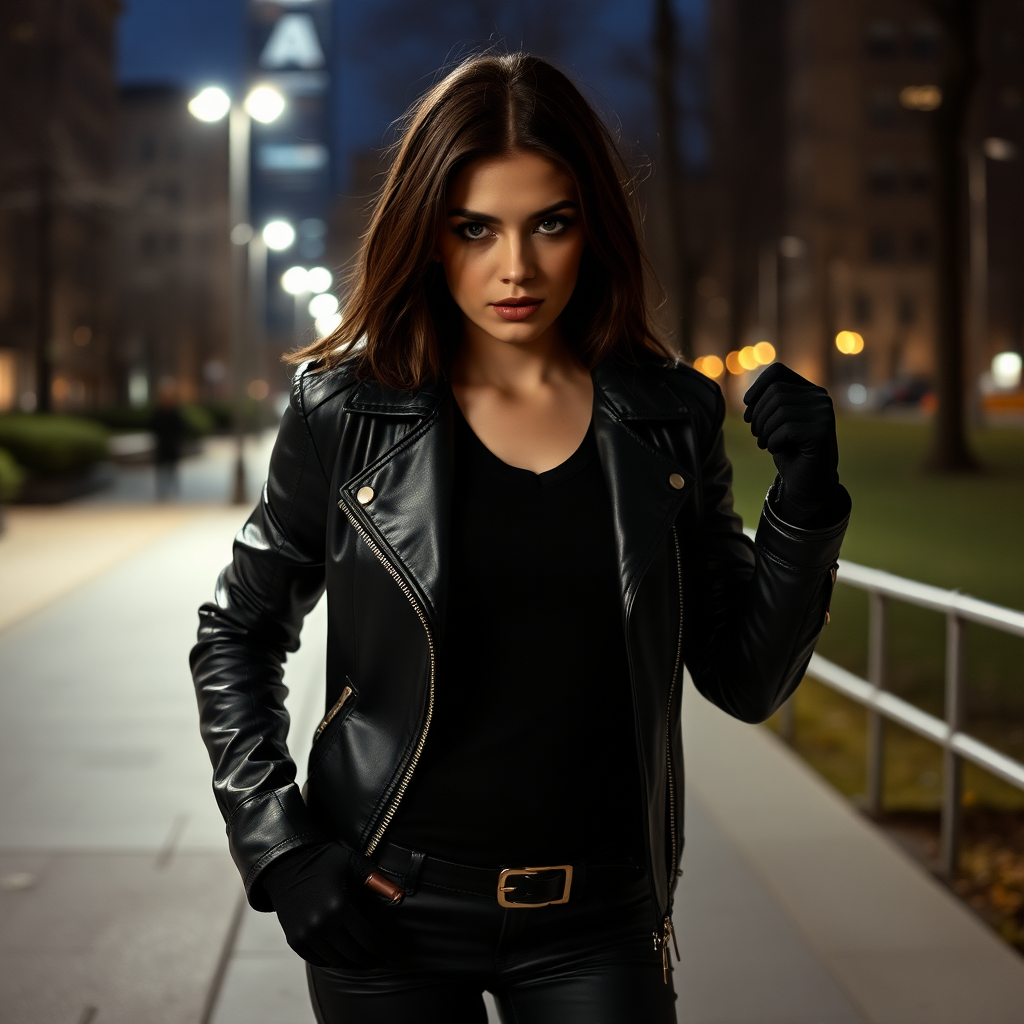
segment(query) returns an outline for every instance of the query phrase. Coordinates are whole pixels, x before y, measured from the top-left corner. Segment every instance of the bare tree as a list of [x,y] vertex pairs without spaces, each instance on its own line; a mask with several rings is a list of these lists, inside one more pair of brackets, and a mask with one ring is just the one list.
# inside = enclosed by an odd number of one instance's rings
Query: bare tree
[[671,0],[655,0],[652,46],[655,59],[654,84],[665,212],[669,225],[671,256],[671,279],[677,314],[677,338],[679,354],[688,361],[693,359],[693,271],[687,230],[683,172],[680,159],[678,134],[679,114],[676,93],[678,69],[678,30]]
[[965,344],[964,331],[965,287],[962,257],[969,243],[962,213],[962,202],[967,193],[967,129],[972,100],[980,73],[978,53],[979,3],[975,0],[930,0],[929,6],[944,28],[946,58],[939,106],[930,115],[936,177],[936,334],[935,347],[938,404],[931,447],[925,465],[935,472],[953,473],[978,470],[978,463],[970,449],[965,428]]

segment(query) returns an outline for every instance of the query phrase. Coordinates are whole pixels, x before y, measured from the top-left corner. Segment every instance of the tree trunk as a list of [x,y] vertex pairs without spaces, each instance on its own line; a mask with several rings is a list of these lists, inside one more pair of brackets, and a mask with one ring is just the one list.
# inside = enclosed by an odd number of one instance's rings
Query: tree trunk
[[965,420],[965,367],[964,300],[965,284],[962,256],[969,246],[961,207],[967,192],[967,129],[971,103],[978,74],[977,42],[978,28],[978,5],[976,0],[936,0],[930,5],[945,27],[946,70],[942,83],[941,105],[930,115],[936,179],[936,334],[935,341],[937,401],[932,441],[924,466],[933,472],[952,473],[976,471],[979,466],[968,444]]
[[693,359],[693,288],[691,264],[686,227],[686,213],[684,203],[684,182],[678,144],[678,113],[675,95],[675,85],[677,65],[677,26],[670,0],[656,0],[653,33],[653,46],[655,57],[655,92],[664,196],[670,239],[671,285],[676,301],[678,350],[682,358],[688,361]]

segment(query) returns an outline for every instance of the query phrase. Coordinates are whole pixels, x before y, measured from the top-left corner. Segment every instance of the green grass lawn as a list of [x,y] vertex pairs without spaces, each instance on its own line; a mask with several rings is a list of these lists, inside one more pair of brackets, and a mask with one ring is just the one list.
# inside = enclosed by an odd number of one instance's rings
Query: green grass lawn
[[[840,475],[853,497],[853,514],[841,557],[949,589],[955,588],[999,604],[1024,610],[1024,429],[999,427],[975,432],[971,441],[985,469],[977,475],[954,477],[929,476],[920,469],[929,440],[930,424],[847,417],[839,421]],[[972,733],[1024,761],[1024,641],[973,624],[967,630],[967,727]],[[797,694],[797,749],[841,791],[852,796],[864,790],[864,711],[823,686],[808,679]],[[944,620],[939,614],[892,601],[887,672],[889,688],[929,712],[943,714]],[[886,804],[896,808],[930,808],[938,805],[940,766],[938,748],[894,726],[887,729]],[[725,426],[728,450],[734,465],[736,506],[747,525],[756,526],[764,494],[776,474],[770,455],[757,449],[746,424],[738,417],[729,417]],[[818,652],[865,677],[867,601],[862,591],[839,585],[832,603],[832,623],[822,634]],[[995,806],[1024,806],[1024,795],[971,768],[967,780],[968,800]]]

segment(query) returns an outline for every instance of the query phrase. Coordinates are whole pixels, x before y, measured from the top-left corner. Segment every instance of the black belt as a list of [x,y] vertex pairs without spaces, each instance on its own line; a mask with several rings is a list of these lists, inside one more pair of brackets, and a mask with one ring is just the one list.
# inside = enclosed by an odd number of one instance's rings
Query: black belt
[[627,884],[643,876],[643,869],[633,862],[603,863],[585,862],[537,867],[509,868],[484,868],[454,863],[391,844],[386,844],[375,852],[374,858],[381,871],[395,879],[408,896],[419,886],[495,898],[501,906],[512,908],[532,908],[569,902],[570,894],[578,899],[585,890]]

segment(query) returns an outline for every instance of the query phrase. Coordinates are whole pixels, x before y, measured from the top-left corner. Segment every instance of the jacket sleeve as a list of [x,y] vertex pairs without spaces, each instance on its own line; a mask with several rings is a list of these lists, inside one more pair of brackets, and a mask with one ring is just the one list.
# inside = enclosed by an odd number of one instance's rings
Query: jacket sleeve
[[743,533],[741,519],[732,507],[732,468],[725,451],[723,434],[724,402],[720,394],[702,442],[700,524],[684,544],[686,662],[698,691],[720,708],[742,721],[757,722],[767,719],[796,688],[802,678],[825,620],[835,580],[836,561],[849,519],[851,498],[842,486],[828,526],[818,529],[801,529],[783,522],[774,511],[769,491],[753,544]]
[[329,481],[319,461],[302,407],[301,378],[297,378],[290,405],[281,423],[261,501],[234,540],[232,563],[219,576],[214,601],[200,606],[198,640],[189,657],[198,701],[201,732],[213,765],[213,789],[226,825],[231,854],[242,876],[250,905],[259,910],[273,909],[258,877],[274,858],[295,847],[322,840],[312,822],[295,782],[295,766],[286,747],[289,719],[283,703],[287,690],[282,680],[284,658],[298,649],[302,620],[318,601],[325,587],[325,526]]

